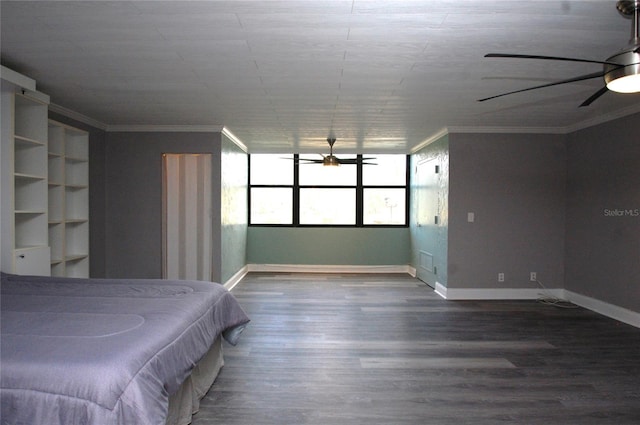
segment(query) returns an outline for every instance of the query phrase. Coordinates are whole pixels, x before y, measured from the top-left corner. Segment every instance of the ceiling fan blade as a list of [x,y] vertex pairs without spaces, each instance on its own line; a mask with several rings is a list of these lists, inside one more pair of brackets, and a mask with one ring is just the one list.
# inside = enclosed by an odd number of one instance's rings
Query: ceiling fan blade
[[604,86],[596,92],[581,104],[580,107],[583,107],[591,105],[590,104],[601,96],[608,91],[608,87]]
[[478,99],[479,102],[482,102],[504,96],[517,93],[528,91],[536,89],[548,87],[575,82],[601,77],[604,75],[604,72],[596,72],[598,73],[593,73],[579,76],[564,80],[522,89],[504,93],[481,99]]
[[562,61],[579,62],[586,63],[605,64],[615,66],[625,66],[618,63],[605,61],[601,61],[585,59],[578,58],[560,57],[553,56],[533,55],[518,54],[496,53],[489,53],[483,57],[496,58],[507,58],[530,59],[553,60]]
[[342,159],[338,158],[338,162],[341,164],[357,164],[357,158]]

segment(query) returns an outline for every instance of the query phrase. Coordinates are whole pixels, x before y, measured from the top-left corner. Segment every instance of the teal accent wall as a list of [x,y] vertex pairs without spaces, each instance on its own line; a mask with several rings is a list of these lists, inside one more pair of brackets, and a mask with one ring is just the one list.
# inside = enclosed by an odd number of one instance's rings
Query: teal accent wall
[[220,204],[221,220],[221,283],[226,282],[246,265],[247,225],[248,162],[247,154],[242,150],[226,136],[222,133],[221,150],[221,176],[220,180],[221,192]]
[[271,227],[261,227],[253,226],[248,228],[247,263],[252,264],[340,265],[408,265],[410,257],[409,228],[333,228],[313,227],[307,228]]
[[[416,270],[417,276],[433,287],[436,282],[446,287],[448,283],[448,262],[449,202],[449,135],[444,135],[418,151],[411,156],[411,191],[410,228],[411,264]],[[432,177],[431,182],[435,186],[428,190],[420,185],[425,183],[417,181],[416,171],[418,164],[428,161],[439,166],[439,172]],[[433,267],[432,271],[427,270],[422,266],[421,252],[428,252],[432,255]],[[420,217],[419,205],[423,207],[428,204],[429,210],[438,215],[438,223],[433,222],[431,217]],[[423,200],[419,202],[420,195],[429,194],[433,199]]]

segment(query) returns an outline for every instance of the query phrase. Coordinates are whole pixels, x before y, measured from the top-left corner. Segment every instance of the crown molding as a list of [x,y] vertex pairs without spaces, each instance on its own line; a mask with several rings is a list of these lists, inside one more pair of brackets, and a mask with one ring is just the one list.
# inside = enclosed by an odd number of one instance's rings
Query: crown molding
[[221,132],[225,128],[221,125],[107,125],[107,132]]
[[609,122],[614,120],[626,117],[640,112],[640,104],[638,104],[612,112],[608,114],[585,120],[574,125],[565,127],[567,134],[571,133],[591,127]]
[[87,116],[66,108],[56,104],[51,103],[53,104],[49,104],[49,110],[74,120],[88,125],[101,130],[106,131],[108,127],[107,125],[99,121]]
[[567,132],[564,127],[501,127],[479,126],[451,126],[446,128],[448,134],[459,133],[498,134],[566,134]]
[[449,129],[446,127],[439,130],[435,133],[416,146],[412,147],[409,153],[413,154],[419,151],[427,146],[443,137],[449,133]]
[[223,127],[221,131],[223,135],[224,135],[228,138],[242,150],[246,153],[248,153],[248,149],[246,145],[238,138],[227,128]]

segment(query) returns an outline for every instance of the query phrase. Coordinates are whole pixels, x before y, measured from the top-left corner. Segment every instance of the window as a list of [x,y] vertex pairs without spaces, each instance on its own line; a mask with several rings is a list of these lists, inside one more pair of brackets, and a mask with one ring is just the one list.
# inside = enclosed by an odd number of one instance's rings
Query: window
[[317,159],[317,155],[251,154],[249,158],[250,191],[249,196],[249,225],[294,226],[408,226],[408,155],[372,155],[368,161],[376,165],[363,164],[362,155],[340,155],[340,159],[356,159],[356,164],[343,164],[338,167],[328,167],[305,161],[305,159]]

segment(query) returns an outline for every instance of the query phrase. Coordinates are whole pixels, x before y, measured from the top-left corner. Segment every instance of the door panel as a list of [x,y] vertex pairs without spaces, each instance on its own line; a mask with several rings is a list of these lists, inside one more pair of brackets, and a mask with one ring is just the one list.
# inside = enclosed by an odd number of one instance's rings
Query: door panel
[[437,280],[436,258],[438,238],[438,226],[440,222],[439,211],[438,180],[439,164],[436,158],[432,158],[418,163],[416,169],[416,196],[417,206],[415,238],[418,251],[418,263],[416,269],[416,274],[418,278],[434,288]]
[[163,278],[172,279],[211,280],[212,275],[211,264],[212,249],[211,196],[211,154],[164,154],[163,160]]

